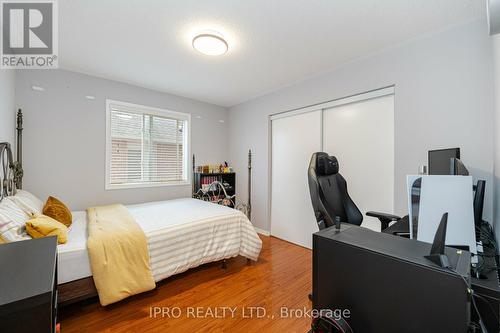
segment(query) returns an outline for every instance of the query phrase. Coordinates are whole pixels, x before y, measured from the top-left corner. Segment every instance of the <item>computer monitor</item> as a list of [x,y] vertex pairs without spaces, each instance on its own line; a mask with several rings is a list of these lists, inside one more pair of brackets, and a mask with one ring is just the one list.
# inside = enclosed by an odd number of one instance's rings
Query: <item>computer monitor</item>
[[451,158],[450,161],[450,175],[454,175],[467,176],[469,175],[469,173],[467,169],[460,159],[456,158]]
[[476,237],[478,241],[482,239],[482,235],[483,215],[484,201],[486,181],[484,180],[478,180],[475,189],[474,197],[473,201],[474,209],[474,218],[476,229]]
[[450,159],[456,158],[460,160],[460,148],[451,148],[449,149],[429,150],[428,155],[429,175],[450,175]]

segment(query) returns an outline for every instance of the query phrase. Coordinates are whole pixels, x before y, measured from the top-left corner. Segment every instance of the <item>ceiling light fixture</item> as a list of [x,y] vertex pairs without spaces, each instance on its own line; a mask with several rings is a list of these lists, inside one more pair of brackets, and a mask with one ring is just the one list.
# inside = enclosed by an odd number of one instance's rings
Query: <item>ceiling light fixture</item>
[[206,55],[213,56],[219,56],[225,54],[228,50],[228,45],[226,41],[221,37],[213,33],[203,33],[198,35],[193,39],[192,44],[193,48],[199,52]]

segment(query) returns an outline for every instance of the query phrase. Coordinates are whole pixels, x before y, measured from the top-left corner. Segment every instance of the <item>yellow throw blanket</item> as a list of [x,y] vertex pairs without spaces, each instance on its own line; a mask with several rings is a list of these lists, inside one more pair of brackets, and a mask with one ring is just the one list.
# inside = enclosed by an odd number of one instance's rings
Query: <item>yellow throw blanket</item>
[[150,267],[148,247],[145,234],[130,214],[126,207],[118,205],[113,205],[89,208],[87,209],[88,217],[88,229],[89,233],[87,244],[93,277],[98,292],[101,305],[105,306],[136,294],[154,289],[155,283]]

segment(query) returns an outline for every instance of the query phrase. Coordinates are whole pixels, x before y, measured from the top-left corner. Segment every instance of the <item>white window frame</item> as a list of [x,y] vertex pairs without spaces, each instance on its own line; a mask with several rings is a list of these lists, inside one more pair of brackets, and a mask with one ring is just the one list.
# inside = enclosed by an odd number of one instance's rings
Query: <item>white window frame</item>
[[[105,157],[106,161],[105,180],[105,189],[108,190],[122,189],[141,188],[176,186],[184,186],[191,185],[192,180],[191,169],[191,144],[191,114],[152,107],[115,100],[110,99],[106,99],[106,136]],[[182,162],[186,167],[186,179],[181,181],[164,183],[139,183],[117,184],[110,184],[111,152],[111,106],[112,104],[134,109],[134,112],[155,116],[171,118],[186,121],[186,130],[184,134],[186,143],[183,147],[183,153],[185,161]]]

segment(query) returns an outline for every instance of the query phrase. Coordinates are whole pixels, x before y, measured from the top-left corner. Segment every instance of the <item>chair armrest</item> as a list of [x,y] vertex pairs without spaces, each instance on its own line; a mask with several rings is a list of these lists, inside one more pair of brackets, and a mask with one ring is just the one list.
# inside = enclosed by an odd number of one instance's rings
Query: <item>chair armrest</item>
[[372,217],[378,218],[379,220],[396,221],[401,219],[401,217],[391,214],[378,212],[370,211],[365,213],[367,214],[365,215]]
[[366,212],[366,216],[374,217],[379,219],[381,223],[381,231],[383,231],[389,227],[389,223],[392,222],[397,221],[401,219],[401,217],[394,215],[385,213],[369,211],[370,212]]

